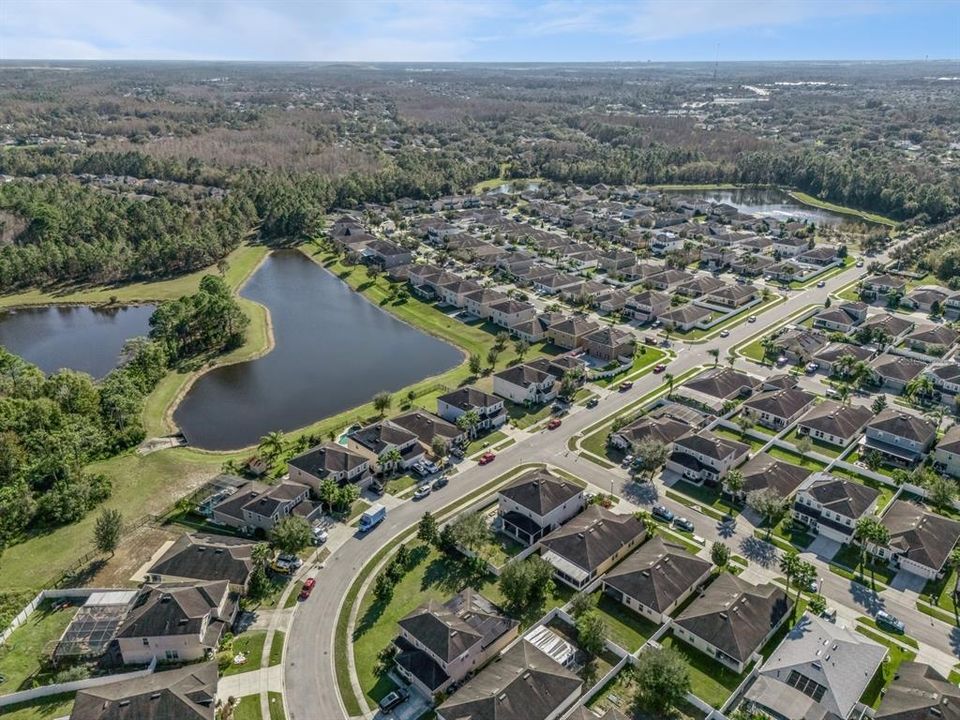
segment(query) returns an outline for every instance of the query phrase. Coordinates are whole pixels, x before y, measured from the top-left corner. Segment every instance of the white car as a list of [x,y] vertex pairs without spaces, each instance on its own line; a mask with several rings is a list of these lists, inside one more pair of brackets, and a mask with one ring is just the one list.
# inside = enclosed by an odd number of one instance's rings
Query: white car
[[724,338],[729,337],[730,334],[728,330],[722,330],[719,334],[721,338]]
[[752,315],[748,317],[748,322],[753,323],[757,321],[757,317],[756,315]]
[[318,527],[314,528],[312,533],[313,541],[314,545],[319,545],[323,544],[328,540],[329,536],[328,531],[322,528]]
[[295,570],[303,566],[303,560],[296,555],[284,554],[280,554],[277,559],[278,564],[284,564]]

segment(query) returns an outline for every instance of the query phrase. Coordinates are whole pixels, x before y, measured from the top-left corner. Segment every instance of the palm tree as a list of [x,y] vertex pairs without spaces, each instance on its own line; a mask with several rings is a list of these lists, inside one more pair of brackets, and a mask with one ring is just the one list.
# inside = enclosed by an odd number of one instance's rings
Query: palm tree
[[668,397],[672,394],[674,387],[675,376],[671,373],[665,373],[663,381],[668,384]]
[[707,351],[710,356],[714,357],[714,367],[716,367],[719,361],[719,356],[720,352],[718,348],[711,348]]
[[804,588],[809,588],[811,584],[815,582],[817,577],[817,570],[815,566],[808,562],[800,560],[794,574],[797,586],[797,592],[794,605],[795,609],[798,606],[801,592]]
[[255,544],[251,551],[251,559],[255,567],[262,569],[265,569],[272,556],[272,552],[268,543],[262,542]]
[[466,412],[459,417],[457,419],[455,424],[462,430],[467,433],[470,437],[475,437],[476,429],[480,422],[479,414],[475,411],[471,410]]
[[931,397],[935,391],[935,387],[933,382],[929,376],[921,374],[915,377],[906,384],[905,393],[912,402],[919,404]]
[[529,349],[529,343],[523,338],[519,338],[514,341],[514,348],[519,360],[522,362],[525,355]]
[[797,552],[792,550],[782,555],[779,565],[780,570],[785,576],[787,581],[786,592],[789,593],[792,581],[796,576],[800,568],[802,561]]
[[851,354],[842,354],[833,365],[836,374],[841,377],[848,377],[857,361]]
[[279,431],[272,431],[261,438],[257,449],[259,454],[269,468],[274,464],[274,463],[283,453],[285,449],[284,434]]
[[397,464],[401,462],[403,458],[401,451],[396,447],[391,447],[381,453],[378,457],[378,463],[381,470],[385,473],[393,470],[396,468]]
[[743,489],[745,480],[741,471],[735,469],[728,472],[724,479],[723,485],[732,498],[735,498],[739,492]]

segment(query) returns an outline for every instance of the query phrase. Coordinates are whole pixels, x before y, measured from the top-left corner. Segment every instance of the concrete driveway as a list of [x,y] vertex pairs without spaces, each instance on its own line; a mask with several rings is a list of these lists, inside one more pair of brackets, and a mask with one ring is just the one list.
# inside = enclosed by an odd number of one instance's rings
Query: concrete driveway
[[841,547],[840,543],[822,536],[818,536],[808,547],[805,551],[817,556],[822,560],[827,561],[832,560]]
[[896,590],[915,593],[918,595],[922,593],[927,581],[920,576],[901,569],[897,573],[890,584],[890,588]]

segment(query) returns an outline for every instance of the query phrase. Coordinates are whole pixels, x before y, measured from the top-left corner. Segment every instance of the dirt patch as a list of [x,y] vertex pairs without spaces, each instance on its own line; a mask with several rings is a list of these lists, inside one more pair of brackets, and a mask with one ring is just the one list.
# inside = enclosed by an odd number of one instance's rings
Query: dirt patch
[[174,529],[162,528],[151,525],[144,525],[129,533],[124,535],[122,542],[113,557],[107,559],[87,580],[86,585],[94,587],[136,587],[137,583],[130,579],[164,542],[177,540],[182,533]]

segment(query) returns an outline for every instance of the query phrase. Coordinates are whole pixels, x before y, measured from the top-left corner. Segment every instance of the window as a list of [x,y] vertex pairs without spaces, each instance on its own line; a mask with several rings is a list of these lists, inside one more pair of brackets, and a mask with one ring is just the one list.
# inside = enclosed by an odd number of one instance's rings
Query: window
[[174,661],[179,659],[179,655],[178,651],[174,650],[167,650],[165,654],[165,659],[168,661]]
[[142,640],[143,645],[145,646],[149,646],[149,639],[145,637]]

